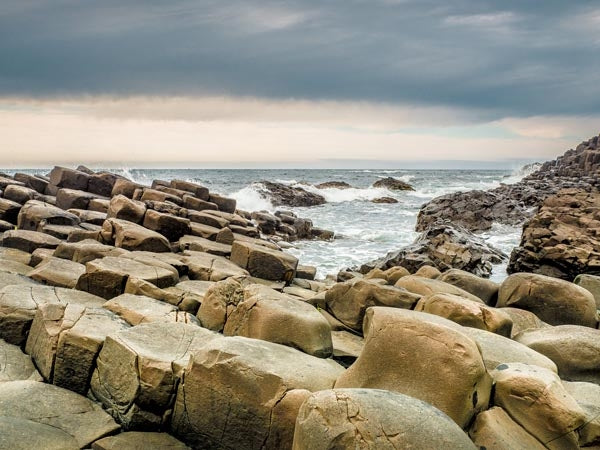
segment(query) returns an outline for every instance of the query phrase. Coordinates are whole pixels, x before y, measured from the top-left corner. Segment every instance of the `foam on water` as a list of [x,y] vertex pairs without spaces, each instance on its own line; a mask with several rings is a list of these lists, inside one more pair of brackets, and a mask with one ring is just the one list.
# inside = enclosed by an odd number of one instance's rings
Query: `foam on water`
[[312,185],[302,184],[295,185],[311,192],[323,196],[328,203],[336,203],[358,201],[370,201],[377,198],[386,196],[390,197],[394,194],[386,188],[375,188],[371,187],[365,188],[348,188],[344,189],[334,188],[326,188],[320,189]]
[[252,184],[228,195],[237,201],[237,208],[250,212],[265,210],[273,212],[275,208],[269,200],[261,195],[258,188],[258,184]]

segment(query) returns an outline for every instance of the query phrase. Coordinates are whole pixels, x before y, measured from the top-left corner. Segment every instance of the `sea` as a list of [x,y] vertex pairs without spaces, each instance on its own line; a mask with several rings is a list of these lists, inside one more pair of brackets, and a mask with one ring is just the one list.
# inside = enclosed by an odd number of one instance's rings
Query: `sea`
[[[317,277],[321,278],[345,268],[352,267],[383,256],[413,242],[418,235],[414,230],[418,212],[422,205],[435,197],[450,193],[475,189],[486,190],[505,184],[515,183],[528,174],[528,170],[458,170],[350,169],[339,170],[323,169],[159,169],[112,168],[108,170],[145,185],[150,185],[153,179],[182,179],[203,184],[213,192],[235,198],[239,208],[248,211],[264,210],[273,212],[279,209],[291,210],[301,217],[310,218],[314,226],[335,231],[334,241],[297,241],[287,250],[299,258],[301,263],[318,267]],[[319,206],[294,208],[284,207],[275,208],[264,194],[261,183],[264,179],[302,188],[323,195],[328,203]],[[497,225],[481,236],[488,242],[508,255],[520,241],[521,227]],[[373,188],[373,182],[386,177],[393,177],[413,185],[415,191],[391,191],[384,188]],[[347,189],[317,189],[315,185],[327,181],[343,181],[354,187]],[[491,279],[499,282],[507,276],[505,263],[494,267]],[[376,204],[371,201],[382,196],[393,197],[399,201],[394,204]],[[12,169],[2,171],[8,173],[21,172],[47,174],[48,169],[32,169],[20,170]]]

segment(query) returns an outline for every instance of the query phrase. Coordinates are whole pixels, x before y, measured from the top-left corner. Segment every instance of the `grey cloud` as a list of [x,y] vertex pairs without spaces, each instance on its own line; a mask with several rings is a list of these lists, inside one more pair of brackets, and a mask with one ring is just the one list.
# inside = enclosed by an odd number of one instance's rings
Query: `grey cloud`
[[571,1],[461,0],[450,2],[427,0],[331,0],[326,2],[313,0],[268,1],[248,0],[183,0],[159,1],[107,0],[100,2],[73,0],[4,0],[0,5],[0,95],[42,97],[90,95],[234,95],[273,98],[366,101],[473,109],[487,119],[545,114],[580,115],[600,113],[599,52],[596,24],[600,9],[596,1]]

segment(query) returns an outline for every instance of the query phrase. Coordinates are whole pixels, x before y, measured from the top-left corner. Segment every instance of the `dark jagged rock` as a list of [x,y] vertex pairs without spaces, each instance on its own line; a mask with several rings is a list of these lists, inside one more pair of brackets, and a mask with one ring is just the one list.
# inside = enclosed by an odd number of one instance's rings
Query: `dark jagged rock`
[[260,184],[261,190],[264,196],[269,199],[274,206],[287,206],[298,207],[315,206],[325,204],[326,202],[325,198],[318,194],[311,193],[300,187],[293,187],[278,183],[266,181],[262,181]]
[[393,204],[398,203],[398,200],[392,197],[379,197],[381,198],[376,198],[372,200],[372,203],[381,204]]
[[577,188],[588,192],[600,186],[600,149],[599,136],[596,136],[554,160],[542,164],[540,168],[517,183],[503,186],[487,191],[471,191],[454,193],[435,198],[421,208],[417,220],[416,230],[420,232],[439,219],[447,220],[465,227],[474,232],[489,230],[494,222],[511,225],[517,225],[532,217],[544,200],[565,188]]
[[392,177],[387,177],[376,181],[373,185],[373,187],[380,188],[386,188],[392,190],[402,190],[413,191],[415,190],[411,185],[407,183]]
[[558,195],[547,198],[537,214],[524,225],[520,246],[512,251],[508,269],[509,273],[520,272],[529,272],[561,278],[571,281],[580,273],[600,274],[600,191],[588,192],[572,189],[561,191]]
[[461,226],[447,222],[439,222],[430,226],[410,245],[397,251],[388,253],[385,257],[362,265],[358,270],[362,273],[366,273],[376,268],[384,270],[397,266],[404,267],[413,273],[423,266],[427,265],[436,267],[442,271],[452,268],[460,269],[484,277],[489,277],[492,269],[492,264],[500,263],[507,258],[502,252],[489,245],[485,241]]

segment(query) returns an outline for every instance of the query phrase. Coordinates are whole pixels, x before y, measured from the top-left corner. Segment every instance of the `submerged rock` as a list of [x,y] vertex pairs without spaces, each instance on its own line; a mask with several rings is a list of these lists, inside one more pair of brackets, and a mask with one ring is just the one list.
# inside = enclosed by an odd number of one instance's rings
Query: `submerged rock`
[[390,190],[394,190],[413,191],[415,190],[411,185],[405,182],[392,177],[387,177],[377,181],[373,183],[373,187],[378,188],[386,188]]
[[442,271],[453,268],[460,269],[484,277],[489,277],[491,273],[493,264],[500,263],[506,259],[506,255],[466,229],[458,225],[445,222],[438,222],[428,227],[423,234],[416,239],[414,243],[398,251],[388,253],[385,257],[362,265],[358,270],[362,273],[366,273],[375,268],[384,270],[396,266],[403,266],[411,272],[415,272],[423,266],[427,265],[435,267]]
[[351,188],[353,187],[349,184],[345,182],[341,181],[330,181],[326,182],[320,183],[314,186],[318,188],[319,189],[329,189],[333,188],[338,189],[346,189]]

